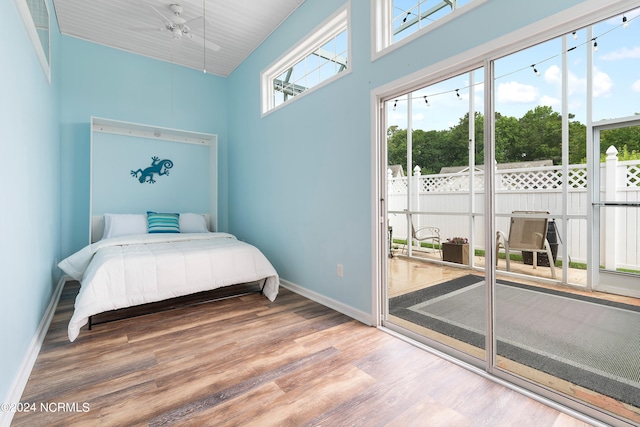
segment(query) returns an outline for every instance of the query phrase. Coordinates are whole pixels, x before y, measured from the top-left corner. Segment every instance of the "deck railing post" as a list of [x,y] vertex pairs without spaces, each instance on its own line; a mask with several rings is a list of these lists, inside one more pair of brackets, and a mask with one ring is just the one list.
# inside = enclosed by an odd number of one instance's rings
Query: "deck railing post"
[[[421,211],[422,209],[420,204],[421,182],[421,168],[417,165],[413,169],[414,183],[413,187],[414,191],[413,197],[415,202],[412,205],[412,211]],[[414,219],[415,223],[412,225],[417,228],[421,226],[421,218],[418,214]]]
[[[616,241],[618,222],[616,217],[618,209],[610,207],[605,207],[603,212],[604,244],[604,262],[606,270],[616,271]],[[608,202],[617,201],[617,190],[618,150],[612,145],[606,150],[605,173],[605,180],[604,178],[605,189],[604,200]]]

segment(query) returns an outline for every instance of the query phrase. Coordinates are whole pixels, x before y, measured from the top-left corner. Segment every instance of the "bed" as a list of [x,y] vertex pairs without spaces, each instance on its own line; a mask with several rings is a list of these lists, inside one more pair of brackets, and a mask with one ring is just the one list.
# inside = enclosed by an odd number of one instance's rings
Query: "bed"
[[[208,231],[205,216],[198,214],[159,214],[150,211],[146,216],[137,214],[121,215],[106,214],[92,223],[92,243],[60,262],[59,266],[67,275],[81,283],[80,289],[75,302],[74,312],[68,326],[69,341],[74,341],[92,316],[105,312],[174,298],[238,284],[260,281],[262,292],[270,301],[274,301],[278,293],[279,279],[277,272],[260,250],[228,233]],[[180,219],[176,227],[174,217],[167,223],[165,215],[174,215]]]

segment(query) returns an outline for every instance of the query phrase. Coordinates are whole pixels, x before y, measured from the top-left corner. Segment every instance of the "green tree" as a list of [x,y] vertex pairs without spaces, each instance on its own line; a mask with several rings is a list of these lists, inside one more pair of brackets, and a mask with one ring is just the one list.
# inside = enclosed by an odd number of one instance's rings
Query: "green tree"
[[558,113],[553,111],[552,107],[548,106],[537,106],[534,110],[530,110],[519,120],[520,130],[520,137],[510,154],[509,161],[528,161],[552,159],[554,164],[561,164],[562,156],[562,116]]
[[495,154],[497,163],[505,163],[515,161],[520,158],[525,147],[521,147],[521,130],[519,122],[517,118],[510,116],[504,116],[496,111],[495,130]]
[[621,154],[626,147],[627,156],[635,152],[640,152],[640,126],[631,126],[622,128],[606,130],[602,131],[600,137],[600,153],[604,154],[609,147],[613,145]]
[[[569,164],[578,164],[583,163],[586,156],[586,126],[578,121],[569,121]],[[571,115],[570,118],[574,118]]]
[[396,126],[392,126],[387,131],[387,147],[388,165],[403,165],[403,169],[406,165],[407,151],[407,129],[400,129]]
[[412,135],[412,143],[413,151],[412,153],[413,167],[420,166],[422,174],[431,174],[438,173],[441,167],[449,161],[446,155],[446,150],[442,150],[446,145],[447,131],[434,131],[436,130],[425,131],[417,128]]
[[[450,128],[448,144],[446,151],[450,159],[448,164],[442,166],[468,166],[469,162],[469,145],[470,141],[469,134],[469,115],[467,112],[454,127]],[[482,164],[484,157],[484,116],[478,112],[474,112],[474,136],[475,164]]]
[[[496,160],[500,163],[551,159],[558,166],[562,161],[562,116],[548,106],[538,106],[524,114],[520,119],[495,112],[495,142]],[[414,130],[412,136],[412,170],[417,164],[424,174],[438,173],[442,167],[453,166],[467,166],[469,159],[469,116],[467,112],[451,129],[437,131],[433,130],[427,131],[419,129]],[[640,159],[640,126],[602,131],[600,150],[602,156],[611,144],[618,149],[620,160]],[[569,115],[569,164],[584,163],[586,158],[586,139],[587,129],[585,125],[575,120],[573,115]],[[388,130],[388,156],[390,165],[399,164],[406,168],[407,131],[392,125]],[[476,165],[484,163],[484,118],[482,114],[475,112],[475,148]]]

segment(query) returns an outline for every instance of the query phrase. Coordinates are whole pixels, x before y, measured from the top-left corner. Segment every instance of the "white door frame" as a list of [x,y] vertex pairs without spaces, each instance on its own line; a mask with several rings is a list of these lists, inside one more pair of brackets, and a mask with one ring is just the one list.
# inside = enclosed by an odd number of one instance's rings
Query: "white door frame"
[[[588,134],[592,136],[592,141],[587,148],[587,179],[589,183],[588,202],[590,208],[588,216],[588,246],[589,262],[587,263],[588,277],[588,289],[635,297],[640,297],[640,280],[639,275],[615,272],[615,233],[610,232],[601,240],[601,231],[602,219],[615,223],[617,219],[606,219],[606,215],[617,215],[616,210],[622,208],[640,208],[640,203],[612,200],[610,195],[602,194],[600,155],[600,135],[602,130],[617,129],[632,126],[640,126],[640,117],[636,116],[600,121],[591,125]],[[610,260],[605,259],[605,269],[600,269],[601,261],[601,248],[604,244],[605,254],[614,259]],[[603,214],[602,209],[608,209]]]

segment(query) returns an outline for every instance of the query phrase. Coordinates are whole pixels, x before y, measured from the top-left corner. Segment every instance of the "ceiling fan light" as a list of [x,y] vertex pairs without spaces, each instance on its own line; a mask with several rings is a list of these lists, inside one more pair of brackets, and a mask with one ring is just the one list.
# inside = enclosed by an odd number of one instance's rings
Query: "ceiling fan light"
[[181,29],[178,27],[174,27],[172,30],[174,40],[175,39],[179,39],[181,38],[183,34]]
[[171,4],[169,7],[170,10],[175,14],[179,14],[183,13],[184,10],[182,6],[178,4]]
[[182,25],[186,23],[186,20],[179,15],[176,14],[169,17],[170,21],[177,25]]

